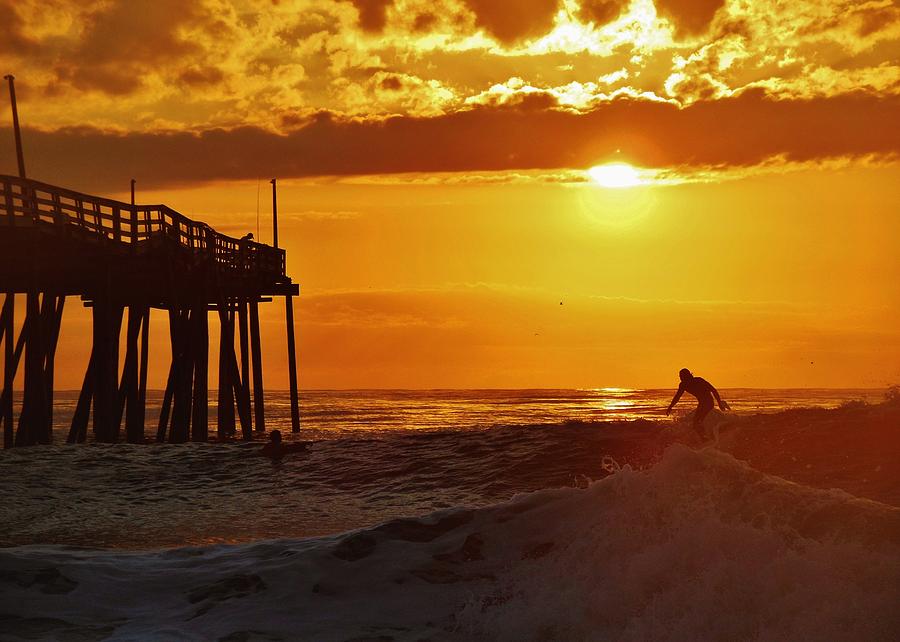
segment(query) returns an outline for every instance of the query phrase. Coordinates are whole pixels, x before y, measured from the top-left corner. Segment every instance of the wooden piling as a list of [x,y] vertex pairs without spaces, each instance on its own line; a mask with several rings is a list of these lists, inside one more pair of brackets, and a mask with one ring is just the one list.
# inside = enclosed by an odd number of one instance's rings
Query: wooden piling
[[138,438],[135,434],[134,426],[128,426],[128,418],[125,414],[126,407],[133,408],[137,402],[138,370],[139,365],[138,342],[141,326],[142,312],[131,305],[128,310],[128,320],[126,332],[126,353],[117,396],[117,406],[115,422],[116,426],[115,433],[119,433],[121,429],[121,424],[124,416],[126,423],[126,440],[131,443],[140,443],[142,436]]
[[61,327],[62,317],[65,303],[66,295],[58,295],[53,302],[48,319],[49,327],[49,337],[44,366],[46,415],[44,431],[47,442],[52,441],[55,358]]
[[16,366],[13,361],[15,340],[14,329],[15,294],[11,292],[6,292],[2,315],[2,320],[4,347],[4,376],[2,398],[0,402],[0,420],[3,424],[4,448],[11,448],[14,444],[13,413],[13,389]]
[[67,439],[67,443],[84,443],[86,439],[88,422],[90,417],[91,401],[93,397],[95,378],[94,374],[95,362],[95,349],[93,349],[85,373],[82,386],[73,416],[72,422],[69,434]]
[[256,429],[260,432],[265,432],[265,420],[263,380],[258,304],[255,298],[250,300],[250,340],[252,357],[253,385],[253,395]]
[[240,358],[240,374],[241,390],[239,400],[241,410],[242,426],[246,421],[247,427],[247,434],[252,433],[251,404],[250,381],[250,368],[248,330],[248,304],[247,299],[238,299],[238,315]]
[[38,291],[32,290],[26,294],[26,319],[23,329],[25,340],[24,385],[22,407],[15,439],[15,446],[25,446],[37,444],[42,418],[43,404],[45,389],[43,378],[44,331],[40,295]]
[[169,421],[171,413],[172,399],[174,393],[176,373],[176,364],[174,356],[175,349],[172,345],[173,358],[169,370],[168,376],[160,411],[156,441],[160,443],[166,442]]
[[300,432],[300,423],[296,361],[293,306],[293,296],[288,294],[285,298],[288,363],[289,376],[291,417],[292,433]]
[[169,435],[169,443],[184,443],[189,440],[192,405],[192,387],[194,362],[190,332],[190,314],[188,309],[180,308],[170,312],[170,320],[173,339],[173,344],[176,348],[175,379],[174,383],[172,420]]
[[205,300],[200,300],[191,311],[191,321],[193,352],[193,360],[194,378],[191,440],[197,442],[206,442],[208,438],[208,317]]
[[95,439],[102,442],[113,443],[118,440],[118,426],[116,420],[116,413],[118,398],[118,368],[119,336],[123,314],[123,308],[120,304],[107,300],[99,299],[94,301],[93,314],[94,367],[93,420]]
[[[121,424],[124,411],[126,440],[130,443],[144,443],[145,404],[145,389],[141,388],[143,375],[143,385],[146,386],[146,321],[149,308],[143,304],[129,306],[126,339],[126,355],[118,393],[117,426]],[[141,340],[141,346],[139,350],[139,340]]]
[[235,421],[233,387],[233,371],[232,367],[234,351],[233,315],[224,301],[220,301],[218,311],[220,323],[219,370],[217,426],[217,433],[220,440],[232,437],[235,431]]
[[150,306],[144,305],[143,312],[140,355],[138,398],[137,408],[135,410],[135,418],[139,418],[141,434],[143,435],[146,418],[146,400],[149,350],[149,338]]

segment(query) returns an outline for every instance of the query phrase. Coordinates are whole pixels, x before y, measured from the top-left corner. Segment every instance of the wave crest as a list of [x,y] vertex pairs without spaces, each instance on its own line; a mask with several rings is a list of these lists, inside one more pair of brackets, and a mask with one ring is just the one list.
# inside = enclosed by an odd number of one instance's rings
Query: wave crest
[[151,553],[94,552],[57,547],[22,547],[0,551],[3,627],[13,635],[37,629],[50,638],[103,629],[118,639],[292,639],[345,640],[364,637],[381,639],[620,640],[733,639],[896,639],[900,629],[896,606],[900,601],[900,509],[835,491],[811,489],[760,472],[719,451],[694,451],[676,444],[651,468],[639,472],[627,466],[586,488],[543,490],[481,509],[450,509],[419,518],[395,520],[335,537],[180,549]]

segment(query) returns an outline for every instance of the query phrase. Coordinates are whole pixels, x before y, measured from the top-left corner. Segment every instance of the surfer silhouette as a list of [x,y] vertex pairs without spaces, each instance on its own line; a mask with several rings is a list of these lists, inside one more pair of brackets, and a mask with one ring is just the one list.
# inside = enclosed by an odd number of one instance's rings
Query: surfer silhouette
[[705,433],[703,427],[703,421],[707,415],[713,408],[713,397],[717,401],[721,410],[730,410],[726,401],[722,400],[718,392],[711,384],[701,377],[695,377],[686,367],[679,371],[680,384],[666,412],[667,416],[678,402],[684,392],[688,392],[698,400],[698,404],[694,414],[692,427],[697,431],[701,438],[705,438]]
[[270,434],[270,441],[263,446],[258,452],[259,455],[268,457],[274,461],[279,461],[287,454],[297,452],[302,452],[306,450],[306,444],[301,442],[300,443],[284,444],[282,441],[282,436],[280,430],[273,430]]

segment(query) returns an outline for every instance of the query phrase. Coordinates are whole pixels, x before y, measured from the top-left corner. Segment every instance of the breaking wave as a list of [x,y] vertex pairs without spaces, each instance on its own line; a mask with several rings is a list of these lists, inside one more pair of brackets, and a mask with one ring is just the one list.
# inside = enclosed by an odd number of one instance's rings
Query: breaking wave
[[584,488],[545,489],[479,508],[453,508],[327,537],[137,552],[98,551],[59,546],[22,546],[0,550],[0,622],[3,639],[222,640],[617,640],[750,639],[895,640],[900,633],[900,509],[835,490],[815,489],[766,474],[727,454],[709,449],[696,451],[678,444],[668,447],[655,465],[640,471],[627,465]]

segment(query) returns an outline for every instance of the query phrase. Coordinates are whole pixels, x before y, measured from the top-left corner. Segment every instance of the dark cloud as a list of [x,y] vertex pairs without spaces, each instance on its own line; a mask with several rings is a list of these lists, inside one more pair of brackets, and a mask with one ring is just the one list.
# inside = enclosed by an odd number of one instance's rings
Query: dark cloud
[[386,22],[386,14],[387,8],[393,4],[393,0],[350,0],[356,8],[359,14],[359,24],[364,30],[374,32],[380,32],[384,29]]
[[582,0],[580,6],[578,14],[579,18],[585,22],[590,22],[600,26],[607,24],[620,16],[623,11],[629,4],[629,0]]
[[85,30],[75,50],[60,57],[56,67],[58,77],[81,87],[93,88],[112,94],[129,93],[142,85],[144,71],[155,71],[170,63],[202,52],[202,46],[183,37],[181,30],[186,27],[201,26],[209,30],[216,30],[216,20],[207,13],[200,0],[129,0],[115,2],[89,15],[85,22]]
[[706,31],[718,10],[724,5],[724,0],[654,0],[657,10],[661,16],[670,20],[674,24],[677,35],[696,35]]
[[379,85],[381,89],[393,91],[399,91],[403,86],[403,81],[401,77],[397,76],[386,76],[380,81]]
[[220,69],[210,66],[195,66],[184,70],[179,74],[178,79],[183,83],[189,86],[195,87],[200,86],[208,86],[217,84],[224,79],[224,74]]
[[866,8],[860,9],[861,19],[861,23],[858,32],[861,37],[867,37],[885,29],[900,21],[900,9],[896,6],[883,6],[885,7]]
[[464,4],[474,13],[477,26],[483,28],[487,33],[503,43],[508,44],[524,39],[543,36],[552,29],[555,15],[560,8],[561,0],[463,0]]
[[[194,42],[185,34],[199,31],[211,38],[219,39],[229,37],[229,28],[199,0],[117,0],[86,10],[79,16],[77,38],[56,35],[44,37],[28,34],[27,26],[8,0],[0,0],[0,53],[6,50],[14,56],[26,57],[29,64],[41,63],[54,77],[43,90],[49,95],[60,95],[69,87],[85,90],[94,90],[117,96],[130,93],[140,88],[148,74],[156,73],[176,79],[189,65],[198,68],[207,54],[205,50],[207,43]],[[193,72],[186,72],[189,79]]]
[[37,43],[26,35],[24,21],[16,10],[14,0],[0,0],[0,53],[24,54],[34,49]]
[[339,22],[335,16],[330,14],[307,11],[299,15],[294,22],[289,24],[276,33],[282,41],[291,46],[296,46],[314,34],[322,32],[329,33],[336,33],[339,28]]
[[[220,179],[246,179],[264,175],[287,177],[445,171],[479,171],[542,168],[583,168],[603,161],[621,149],[620,156],[647,167],[749,166],[780,154],[793,161],[900,152],[900,129],[890,126],[900,118],[900,97],[858,94],[803,100],[775,100],[758,91],[748,91],[737,97],[713,101],[702,101],[681,109],[669,103],[619,99],[582,114],[536,107],[530,97],[526,106],[486,106],[432,118],[398,117],[377,120],[341,119],[326,111],[316,114],[295,130],[283,136],[254,127],[209,130],[198,133],[178,132],[116,134],[88,128],[71,128],[48,132],[25,130],[24,140],[28,165],[36,178],[77,188],[99,190],[122,189],[134,175],[146,185],[183,184]],[[15,162],[11,144],[0,146],[0,169],[13,172]],[[1,133],[3,141],[10,139],[8,130]]]
[[416,16],[413,26],[415,31],[420,32],[428,31],[430,29],[437,23],[437,16],[432,13],[421,13]]

